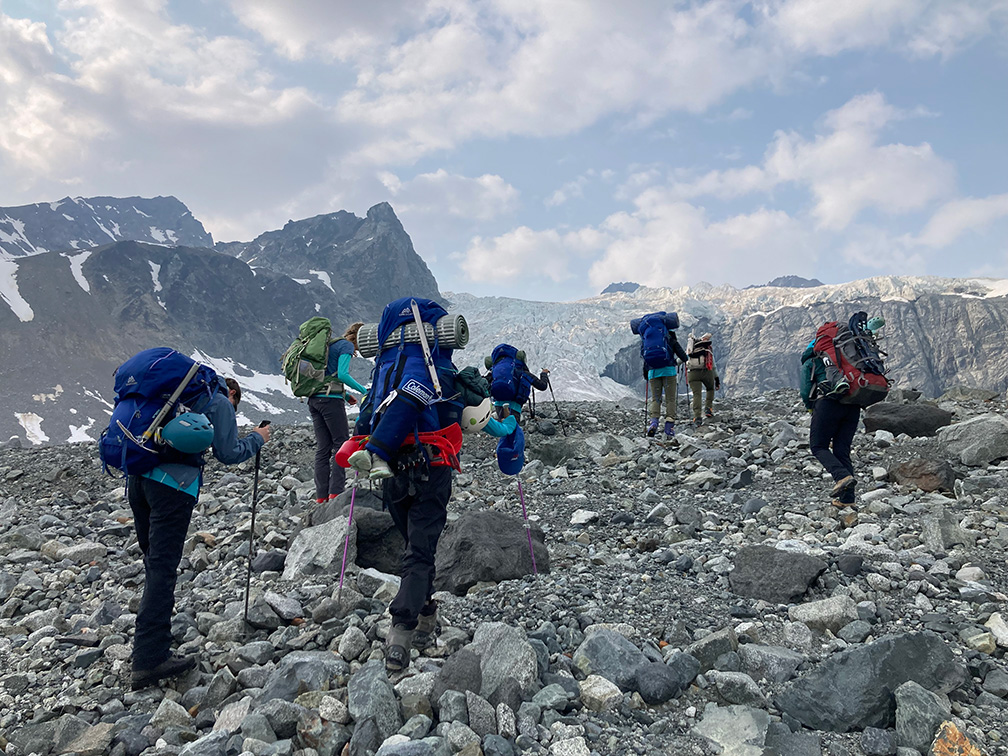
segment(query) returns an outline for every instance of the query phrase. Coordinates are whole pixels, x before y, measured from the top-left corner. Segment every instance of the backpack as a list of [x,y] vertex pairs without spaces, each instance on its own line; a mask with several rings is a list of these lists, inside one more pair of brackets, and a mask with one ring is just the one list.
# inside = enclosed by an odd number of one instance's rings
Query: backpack
[[874,337],[867,328],[867,313],[862,311],[854,314],[845,325],[836,321],[828,322],[818,328],[813,345],[813,352],[823,363],[825,378],[816,388],[820,395],[837,395],[841,403],[855,405],[863,408],[884,400],[892,382],[887,378],[882,353]]
[[490,360],[491,373],[490,390],[492,398],[499,402],[515,402],[522,405],[529,399],[532,386],[533,377],[530,373],[524,360],[524,353],[510,345],[502,343],[496,346],[491,353]]
[[202,467],[203,454],[184,454],[159,441],[158,431],[169,421],[185,411],[202,412],[220,388],[220,380],[213,370],[170,348],[160,347],[141,351],[122,364],[114,373],[115,400],[109,424],[99,438],[99,454],[106,474],[111,466],[127,475],[146,473],[165,462],[174,462]]
[[425,405],[418,423],[417,431],[431,431],[445,428],[461,419],[462,406],[455,384],[456,369],[451,360],[452,349],[441,346],[435,329],[433,342],[428,342],[432,363],[441,387],[441,395],[437,394],[421,345],[407,342],[403,326],[415,322],[411,302],[417,303],[421,321],[433,325],[447,314],[446,310],[434,300],[406,297],[390,303],[385,308],[378,326],[378,343],[386,346],[377,355],[371,377],[371,387],[361,407],[355,430],[357,434],[369,434],[377,427],[385,401],[394,390]]
[[647,368],[654,369],[668,367],[674,363],[674,354],[669,342],[669,333],[679,327],[679,320],[676,312],[668,313],[661,311],[631,320],[631,331],[641,336],[641,356]]
[[714,366],[713,354],[711,341],[696,340],[692,335],[688,338],[687,349],[688,359],[686,364],[687,370],[712,370]]
[[332,331],[330,321],[326,318],[315,316],[300,325],[299,334],[281,358],[282,372],[295,397],[307,397],[333,390],[339,390],[337,380],[332,376],[326,376],[329,347]]

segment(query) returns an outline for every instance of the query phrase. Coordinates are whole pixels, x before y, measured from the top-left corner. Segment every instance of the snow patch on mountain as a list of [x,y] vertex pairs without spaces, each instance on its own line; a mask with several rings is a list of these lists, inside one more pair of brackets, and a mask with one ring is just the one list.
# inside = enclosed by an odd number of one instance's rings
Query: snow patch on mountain
[[87,250],[74,255],[66,255],[69,261],[71,272],[76,281],[83,291],[90,293],[90,285],[83,273],[82,269],[83,265],[91,255],[93,251]]
[[25,432],[27,440],[34,445],[38,445],[49,441],[48,435],[42,430],[41,425],[43,418],[35,413],[21,413],[15,412],[14,415]]
[[331,278],[329,273],[325,271],[317,270],[310,270],[309,272],[314,275],[326,286],[335,293],[331,282]]
[[17,281],[18,263],[0,251],[0,297],[22,322],[30,322],[34,317],[34,313],[30,305],[22,296],[18,287]]
[[86,432],[93,427],[95,420],[89,417],[87,424],[78,426],[71,424],[69,425],[70,435],[67,440],[68,443],[80,443],[93,442],[96,440]]
[[242,388],[242,405],[246,404],[265,414],[273,416],[293,414],[288,410],[278,407],[265,397],[278,394],[289,401],[292,395],[283,375],[258,372],[228,357],[213,357],[196,350],[189,357],[210,367],[221,376],[234,376]]

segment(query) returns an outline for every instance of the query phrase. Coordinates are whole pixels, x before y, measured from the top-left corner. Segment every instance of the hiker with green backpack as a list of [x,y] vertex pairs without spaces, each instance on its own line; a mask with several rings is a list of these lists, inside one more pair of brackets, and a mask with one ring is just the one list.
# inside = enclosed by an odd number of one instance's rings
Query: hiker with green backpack
[[346,469],[332,463],[334,452],[350,437],[345,406],[357,404],[357,399],[347,391],[347,386],[364,396],[368,391],[349,374],[350,361],[357,350],[357,335],[363,323],[357,322],[349,325],[341,338],[332,341],[331,322],[325,318],[315,316],[301,325],[298,337],[284,355],[283,362],[284,374],[295,396],[306,397],[312,421],[316,440],[314,471],[317,504],[339,496],[346,484]]

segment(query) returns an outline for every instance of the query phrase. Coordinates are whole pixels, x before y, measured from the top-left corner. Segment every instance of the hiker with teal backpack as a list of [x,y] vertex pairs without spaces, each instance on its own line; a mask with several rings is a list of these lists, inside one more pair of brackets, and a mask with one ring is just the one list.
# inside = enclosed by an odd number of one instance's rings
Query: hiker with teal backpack
[[269,427],[258,428],[239,439],[235,413],[242,393],[236,380],[219,378],[213,370],[167,347],[141,351],[115,371],[115,402],[109,426],[99,440],[99,453],[105,469],[117,468],[127,476],[127,498],[133,514],[137,539],[144,558],[145,583],[135,623],[130,686],[136,691],[194,668],[198,660],[193,656],[176,656],[171,651],[171,617],[175,602],[174,591],[185,539],[201,484],[205,451],[211,449],[215,459],[232,466],[253,457],[270,438]]
[[[816,337],[808,344],[801,357],[800,396],[805,406],[812,414],[809,439],[810,450],[834,480],[831,491],[832,505],[838,509],[851,509],[845,520],[849,525],[857,521],[854,511],[856,480],[851,454],[851,449],[863,406],[879,400],[880,391],[870,398],[862,390],[879,383],[877,376],[885,378],[876,339],[885,322],[881,316],[870,319],[862,312],[852,317],[846,327],[833,322],[827,323],[818,329]],[[856,357],[854,351],[875,352],[872,357]],[[869,374],[861,369],[882,371]],[[854,361],[848,361],[845,350]],[[852,381],[856,390],[851,392]]]
[[650,398],[647,409],[649,421],[646,433],[649,437],[655,436],[658,429],[663,393],[665,400],[665,416],[664,433],[667,439],[672,439],[675,434],[677,387],[677,358],[684,364],[689,357],[676,338],[675,331],[679,325],[678,314],[659,311],[631,321],[631,332],[641,337],[641,354],[643,362],[643,377],[647,381]]

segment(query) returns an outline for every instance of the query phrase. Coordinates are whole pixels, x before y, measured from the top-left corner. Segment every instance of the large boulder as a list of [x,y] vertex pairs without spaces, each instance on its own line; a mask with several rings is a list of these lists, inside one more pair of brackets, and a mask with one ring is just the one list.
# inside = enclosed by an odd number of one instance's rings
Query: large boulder
[[347,521],[352,496],[354,507],[354,523],[356,527],[356,564],[363,568],[374,568],[387,574],[400,575],[401,571],[404,542],[389,513],[384,510],[382,498],[370,490],[358,487],[356,495],[350,487],[334,499],[318,505],[308,514],[307,523],[313,527],[334,521]]
[[350,666],[339,657],[328,651],[295,651],[284,656],[263,687],[258,699],[261,703],[276,699],[292,702],[300,694],[307,691],[328,689],[333,679],[348,672]]
[[896,465],[889,469],[889,479],[901,485],[917,487],[928,493],[938,491],[952,492],[955,481],[955,472],[947,461],[918,458]]
[[624,690],[629,690],[633,687],[637,669],[648,662],[647,658],[636,646],[620,633],[609,629],[600,629],[590,634],[581,644],[573,655],[574,665],[586,675],[596,674],[609,680]]
[[729,584],[733,592],[740,595],[780,604],[790,603],[802,597],[829,565],[822,560],[805,554],[777,549],[766,545],[740,547],[735,559],[734,569],[729,575]]
[[371,659],[351,676],[348,686],[348,705],[351,716],[358,723],[370,718],[374,721],[383,739],[397,732],[404,725],[399,705],[393,688],[388,678],[383,661],[379,659]]
[[811,671],[788,684],[775,698],[776,707],[809,728],[842,732],[862,730],[867,727],[890,728],[896,723],[896,690],[907,681],[914,681],[927,690],[947,694],[967,682],[969,678],[962,663],[939,636],[930,632],[917,632],[886,637],[869,644],[850,648],[828,658]]
[[[486,510],[463,514],[458,520],[448,526],[441,538],[436,557],[435,590],[449,590],[458,595],[464,595],[469,588],[479,582],[498,582],[533,574],[532,558],[529,552],[528,537],[522,519],[499,512]],[[536,524],[531,529],[536,566],[540,572],[549,572],[549,555],[544,542],[544,534]]]
[[[306,578],[322,575],[330,575],[335,571],[338,575],[345,545],[347,545],[347,559],[352,563],[356,557],[356,523],[341,519],[334,519],[321,525],[310,527],[303,530],[296,536],[288,552],[282,577],[286,581],[300,581]],[[347,540],[348,526],[350,530],[350,536]]]
[[475,631],[472,642],[466,648],[479,656],[481,677],[479,694],[488,700],[492,700],[500,687],[510,678],[516,680],[523,697],[529,698],[539,689],[539,672],[538,659],[535,650],[528,641],[524,631],[520,628],[498,622],[481,624]]
[[889,402],[881,402],[868,407],[864,413],[863,420],[867,432],[873,433],[877,430],[885,430],[897,435],[904,433],[913,437],[934,436],[940,428],[950,425],[952,421],[952,413],[942,409],[933,404],[927,403],[901,404]]
[[938,434],[939,441],[948,454],[957,458],[964,464],[971,466],[983,466],[993,461],[1008,457],[1008,419],[998,414],[985,414],[941,429]]

